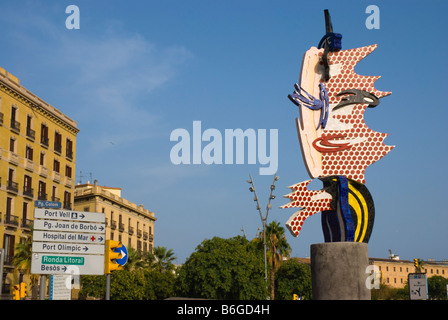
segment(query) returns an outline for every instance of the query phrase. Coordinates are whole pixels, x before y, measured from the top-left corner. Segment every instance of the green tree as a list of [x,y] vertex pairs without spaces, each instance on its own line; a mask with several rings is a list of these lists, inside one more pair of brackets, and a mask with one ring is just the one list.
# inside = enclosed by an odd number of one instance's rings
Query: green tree
[[293,299],[293,294],[297,294],[301,299],[308,300],[312,299],[311,274],[311,269],[309,265],[301,263],[294,259],[289,259],[283,262],[277,271],[275,277],[276,278],[275,285],[275,295],[276,299],[287,300]]
[[168,249],[163,246],[159,246],[154,248],[152,253],[148,252],[146,257],[149,268],[154,269],[160,272],[167,271],[172,271],[176,268],[173,262],[176,258],[172,249]]
[[265,299],[267,294],[264,279],[264,273],[263,252],[259,250],[255,245],[242,236],[237,236],[229,239],[215,237],[210,240],[204,240],[190,256],[179,270],[179,274],[177,278],[178,295],[196,298],[221,299]]
[[144,267],[145,266],[145,262],[140,252],[131,247],[129,247],[128,249],[127,247],[128,255],[128,259],[126,263],[123,268],[125,270],[131,271],[140,269]]
[[155,270],[145,270],[146,287],[145,288],[145,298],[149,300],[158,300],[165,299],[171,297],[175,295],[175,285],[176,277],[174,273],[170,271],[166,271],[162,272]]
[[429,299],[438,300],[447,300],[447,291],[448,279],[445,278],[441,276],[433,276],[429,278],[428,279],[428,289]]

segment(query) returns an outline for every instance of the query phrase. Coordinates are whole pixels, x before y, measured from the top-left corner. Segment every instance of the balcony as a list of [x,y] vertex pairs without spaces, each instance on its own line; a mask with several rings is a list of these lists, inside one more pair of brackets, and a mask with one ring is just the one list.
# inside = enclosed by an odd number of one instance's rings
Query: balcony
[[73,160],[73,151],[68,149],[66,151],[66,156],[69,160]]
[[20,133],[20,124],[19,122],[12,119],[11,120],[11,125],[10,129],[16,133]]
[[34,171],[34,162],[32,160],[26,159],[25,160],[25,169],[32,172]]
[[58,153],[59,154],[61,154],[62,147],[63,146],[59,144],[55,144],[54,147],[54,151]]
[[15,165],[19,165],[19,158],[18,154],[14,153],[15,152],[10,152],[9,155],[9,162]]
[[60,173],[56,172],[53,172],[53,180],[58,183],[61,181],[61,177]]
[[41,139],[41,143],[44,147],[48,148],[49,146],[49,138],[44,136],[42,136]]
[[68,177],[65,177],[65,184],[67,187],[71,187],[74,186],[74,182],[72,178]]
[[7,183],[7,190],[9,191],[17,194],[18,192],[18,183],[11,180],[8,180]]
[[68,201],[64,201],[63,204],[63,209],[70,210],[72,209],[71,202]]
[[45,192],[41,191],[39,191],[38,194],[38,200],[47,200],[47,194]]
[[117,224],[116,220],[111,220],[110,228],[113,230],[115,230],[117,228]]
[[32,220],[28,219],[22,219],[21,228],[27,230],[27,231],[31,231],[31,226],[33,222]]
[[34,141],[35,139],[35,131],[30,128],[27,127],[26,132],[26,134],[27,138],[28,138]]
[[46,178],[47,176],[48,178],[48,168],[47,168],[43,166],[40,167],[40,171],[39,173],[41,176]]
[[0,125],[3,125],[3,120],[4,116],[3,113],[0,113]]
[[32,198],[34,197],[34,189],[29,186],[24,186],[23,191],[23,195],[27,197]]
[[19,218],[17,216],[9,215],[11,214],[6,214],[4,224],[7,226],[17,227],[19,224]]
[[128,229],[128,233],[129,235],[133,235],[134,233],[134,227],[131,227],[131,225]]
[[122,232],[125,230],[124,224],[123,223],[119,223],[119,231]]

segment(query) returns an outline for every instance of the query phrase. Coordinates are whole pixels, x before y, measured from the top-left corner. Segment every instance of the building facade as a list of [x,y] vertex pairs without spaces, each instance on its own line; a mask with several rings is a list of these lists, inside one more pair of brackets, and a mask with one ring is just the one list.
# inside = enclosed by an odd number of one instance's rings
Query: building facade
[[[402,288],[408,283],[408,275],[411,273],[416,273],[416,269],[413,261],[405,260],[401,260],[397,257],[388,259],[382,258],[369,258],[369,265],[377,266],[378,276],[381,285],[386,285],[395,288]],[[441,276],[448,279],[448,260],[440,261],[426,260],[428,261],[423,261],[421,272],[426,273],[428,279],[433,276]],[[292,258],[301,263],[311,265],[310,258]],[[366,272],[366,279],[369,273]]]
[[12,262],[16,244],[23,242],[31,233],[35,200],[44,200],[61,202],[63,208],[72,209],[74,193],[74,178],[76,158],[76,137],[78,132],[77,123],[55,108],[20,85],[20,80],[0,67],[0,246],[4,251],[3,294],[9,294],[11,286],[24,280],[24,275],[14,269]]
[[[416,269],[413,261],[406,260],[392,259],[370,258],[369,263],[377,267],[380,274],[380,278],[381,284],[389,286],[393,288],[402,288],[408,283],[408,275],[411,273],[416,273]],[[448,261],[438,262],[429,260],[427,261],[423,261],[422,272],[426,274],[427,278],[434,276],[441,276],[448,279]]]
[[74,201],[74,207],[76,211],[95,212],[104,213],[106,217],[106,239],[111,240],[121,241],[126,247],[135,249],[142,254],[146,254],[148,252],[152,252],[154,245],[154,224],[156,220],[154,212],[145,209],[143,205],[137,205],[121,197],[121,188],[117,188],[101,186],[95,181],[93,185],[89,183],[75,186]]

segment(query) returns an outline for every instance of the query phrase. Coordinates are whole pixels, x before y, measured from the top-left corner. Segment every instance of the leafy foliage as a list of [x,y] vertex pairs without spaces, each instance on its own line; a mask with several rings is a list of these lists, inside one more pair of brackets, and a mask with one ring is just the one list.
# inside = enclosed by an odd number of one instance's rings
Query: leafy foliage
[[203,241],[180,269],[177,282],[181,295],[190,297],[214,299],[265,299],[267,295],[267,290],[264,275],[263,252],[258,250],[256,246],[245,238],[239,236],[229,239],[224,239],[216,237],[210,240]]
[[300,299],[309,300],[312,298],[311,278],[311,269],[309,265],[301,263],[294,259],[290,259],[283,262],[279,268],[276,274],[275,293],[276,299],[285,300],[290,300],[293,298],[293,294],[297,294]]

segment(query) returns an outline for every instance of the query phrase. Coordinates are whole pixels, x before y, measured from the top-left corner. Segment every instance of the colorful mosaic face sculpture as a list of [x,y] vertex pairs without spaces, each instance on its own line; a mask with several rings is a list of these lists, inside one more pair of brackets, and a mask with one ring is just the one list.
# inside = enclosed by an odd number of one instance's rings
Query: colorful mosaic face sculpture
[[356,74],[354,70],[357,63],[376,49],[377,45],[345,50],[341,50],[341,35],[333,33],[328,11],[325,10],[327,32],[317,47],[311,47],[303,56],[299,85],[295,84],[295,91],[287,97],[299,108],[299,118],[295,119],[303,158],[310,177],[322,180],[324,186],[322,190],[307,190],[310,180],[291,186],[292,192],[285,196],[291,201],[281,208],[301,207],[287,222],[286,226],[294,236],[298,236],[306,218],[318,212],[322,212],[322,225],[325,241],[330,242],[345,241],[368,242],[372,231],[375,213],[373,200],[365,184],[365,169],[392,150],[394,146],[386,146],[383,142],[387,134],[376,132],[367,127],[364,121],[364,112],[379,105],[379,99],[391,94],[374,88],[374,83],[380,76],[364,76]]

